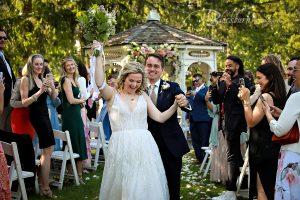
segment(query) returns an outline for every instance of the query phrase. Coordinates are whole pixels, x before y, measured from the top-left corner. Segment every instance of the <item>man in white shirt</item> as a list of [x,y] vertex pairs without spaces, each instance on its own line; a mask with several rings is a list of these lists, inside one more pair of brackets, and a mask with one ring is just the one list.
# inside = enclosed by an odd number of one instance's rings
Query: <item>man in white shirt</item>
[[7,35],[4,29],[0,28],[0,72],[2,72],[4,80],[3,80],[5,85],[4,98],[4,107],[2,115],[0,115],[0,129],[7,131],[11,131],[10,115],[11,113],[12,108],[10,107],[9,103],[11,96],[11,92],[13,88],[13,86],[15,82],[15,76],[9,62],[5,56],[3,49],[4,49],[7,38]]

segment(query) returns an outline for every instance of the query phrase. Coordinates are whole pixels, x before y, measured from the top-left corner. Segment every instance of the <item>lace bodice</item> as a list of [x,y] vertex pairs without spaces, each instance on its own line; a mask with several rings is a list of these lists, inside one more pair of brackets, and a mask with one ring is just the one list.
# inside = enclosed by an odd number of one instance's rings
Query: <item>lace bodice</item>
[[136,106],[133,110],[130,110],[130,108],[128,104],[122,100],[118,92],[115,96],[115,98],[112,106],[109,110],[109,115],[112,132],[128,130],[137,129],[148,129],[147,118],[147,103],[142,94],[138,98]]

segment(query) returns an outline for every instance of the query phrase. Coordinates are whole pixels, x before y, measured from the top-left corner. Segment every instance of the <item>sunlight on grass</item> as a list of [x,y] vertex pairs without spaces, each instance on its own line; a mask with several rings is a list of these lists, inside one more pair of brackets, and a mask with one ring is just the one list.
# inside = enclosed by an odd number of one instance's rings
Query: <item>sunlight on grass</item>
[[[205,178],[201,178],[199,173],[200,165],[196,163],[193,151],[183,157],[182,181],[181,182],[181,200],[189,200],[202,199],[204,200],[211,199],[211,197],[217,196],[224,190],[224,186],[217,184],[211,183],[209,180],[209,175]],[[54,194],[58,196],[57,200],[97,200],[99,193],[103,169],[103,164],[102,162],[98,168],[97,172],[91,173],[84,175],[85,185],[76,186],[72,181],[67,181],[64,185],[63,190],[59,191],[58,189],[54,188],[53,190]],[[29,199],[31,200],[46,199],[34,194],[30,194]]]
[[225,190],[224,186],[220,184],[215,184],[210,182],[209,179],[209,174],[208,176],[204,178],[200,178],[200,172],[199,174],[200,164],[196,164],[196,158],[194,157],[194,153],[192,150],[191,152],[184,156],[183,159],[183,163],[181,187],[181,199],[186,200],[203,199],[211,199],[211,197],[217,196],[222,192]]
[[[100,187],[102,176],[103,167],[103,163],[101,163],[96,172],[87,174],[84,175],[84,179],[85,185],[76,186],[72,181],[66,182],[64,185],[62,190],[60,191],[56,188],[53,189],[53,193],[58,196],[57,200],[86,200],[84,199],[90,200],[94,200],[98,199],[99,195]],[[42,197],[38,195],[33,194],[29,196],[29,200],[30,200],[47,199]]]

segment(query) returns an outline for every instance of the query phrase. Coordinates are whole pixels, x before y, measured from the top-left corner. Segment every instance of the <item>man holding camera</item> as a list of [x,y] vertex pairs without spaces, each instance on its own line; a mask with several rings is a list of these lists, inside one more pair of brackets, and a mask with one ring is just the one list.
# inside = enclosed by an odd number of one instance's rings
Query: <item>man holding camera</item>
[[244,79],[244,68],[242,60],[240,58],[231,55],[226,58],[225,65],[225,71],[216,86],[212,87],[212,99],[215,104],[220,104],[221,114],[221,118],[224,125],[222,126],[227,144],[228,176],[228,180],[226,186],[227,191],[218,197],[212,198],[215,200],[227,199],[225,200],[235,200],[236,196],[235,192],[237,188],[236,187],[236,182],[239,175],[239,168],[243,163],[243,161],[240,149],[240,134],[247,131],[247,126],[246,121],[244,115],[244,111],[242,103],[238,97],[239,87],[244,84],[248,88],[252,88],[252,83],[248,79]]

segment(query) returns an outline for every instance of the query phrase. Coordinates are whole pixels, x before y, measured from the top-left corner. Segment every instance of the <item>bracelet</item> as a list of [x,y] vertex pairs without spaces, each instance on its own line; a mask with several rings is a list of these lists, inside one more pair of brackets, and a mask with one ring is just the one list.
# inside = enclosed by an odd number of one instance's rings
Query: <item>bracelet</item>
[[102,85],[97,89],[102,90],[105,88],[106,84],[105,80]]

